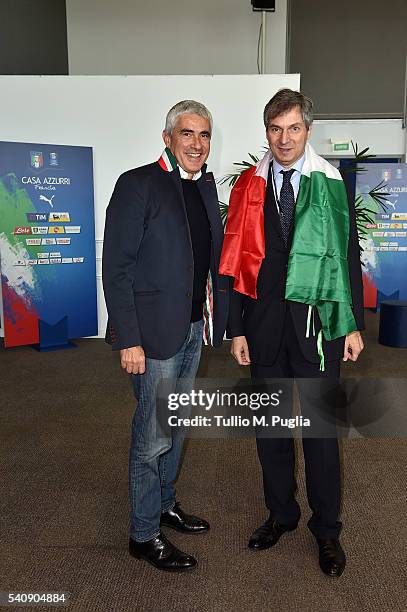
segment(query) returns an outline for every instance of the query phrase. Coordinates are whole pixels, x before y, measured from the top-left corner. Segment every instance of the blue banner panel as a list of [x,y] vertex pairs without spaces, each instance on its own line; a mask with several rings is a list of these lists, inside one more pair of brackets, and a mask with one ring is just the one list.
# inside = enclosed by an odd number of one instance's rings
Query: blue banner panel
[[[364,304],[370,306],[380,306],[380,302],[387,299],[393,299],[397,294],[397,299],[407,300],[407,164],[366,164],[365,171],[357,175],[356,194],[362,197],[364,206],[373,211],[373,222],[365,224],[367,234],[361,245],[364,249],[362,256],[365,292],[368,291],[376,296],[376,304]],[[368,194],[375,186],[386,198],[387,202],[383,208],[372,198]]]
[[5,343],[7,347],[39,342],[39,319],[50,326],[67,317],[68,338],[97,335],[96,269],[92,148],[85,147],[22,143],[0,142],[0,247]]

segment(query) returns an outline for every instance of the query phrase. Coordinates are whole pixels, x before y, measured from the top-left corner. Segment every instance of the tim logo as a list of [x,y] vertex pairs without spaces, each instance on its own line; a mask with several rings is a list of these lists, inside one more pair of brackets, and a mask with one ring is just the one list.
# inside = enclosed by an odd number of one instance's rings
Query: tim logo
[[40,200],[45,201],[49,204],[52,209],[53,207],[53,205],[52,201],[55,196],[53,194],[49,200],[46,196],[42,195],[40,195],[39,198]]
[[43,222],[47,222],[48,220],[48,214],[46,213],[27,213],[27,220],[30,222],[36,221]]
[[32,151],[30,152],[31,160],[31,166],[36,169],[39,169],[43,167],[43,163],[44,163],[42,152],[38,152]]

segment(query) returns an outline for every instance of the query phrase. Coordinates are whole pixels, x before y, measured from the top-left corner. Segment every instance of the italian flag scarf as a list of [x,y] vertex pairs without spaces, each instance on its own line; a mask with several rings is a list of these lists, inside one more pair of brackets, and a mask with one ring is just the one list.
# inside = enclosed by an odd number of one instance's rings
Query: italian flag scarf
[[[289,257],[285,299],[310,305],[306,335],[308,336],[312,308],[317,307],[322,326],[317,342],[321,363],[321,369],[325,369],[322,348],[322,335],[327,341],[343,336],[357,329],[351,306],[351,296],[347,257],[349,230],[349,212],[346,190],[339,172],[321,157],[307,144],[295,210],[293,239]],[[219,273],[235,277],[234,289],[253,298],[257,297],[256,289],[258,273],[265,254],[264,225],[264,206],[269,166],[272,160],[270,149],[259,163],[242,174],[231,193],[228,217]]]
[[[212,344],[213,340],[213,287],[211,273],[209,269],[206,287],[206,297],[203,306],[203,317],[204,321],[203,338],[205,345]],[[178,166],[177,160],[168,147],[166,147],[158,161],[158,163],[164,171],[171,172],[177,168]]]
[[177,168],[178,164],[176,159],[168,147],[166,147],[158,161],[158,162],[160,166],[164,171],[171,172]]

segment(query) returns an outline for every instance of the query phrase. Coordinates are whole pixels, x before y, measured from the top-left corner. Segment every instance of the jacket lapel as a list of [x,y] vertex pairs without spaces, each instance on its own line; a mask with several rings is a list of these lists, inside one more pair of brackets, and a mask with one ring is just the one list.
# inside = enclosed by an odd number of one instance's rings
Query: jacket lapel
[[219,219],[218,201],[214,178],[212,173],[204,173],[201,178],[196,182],[205,207],[211,227],[217,227],[217,223]]
[[174,185],[183,204],[184,209],[186,214],[185,204],[182,187],[180,175],[178,168],[177,168],[170,172],[168,173]]

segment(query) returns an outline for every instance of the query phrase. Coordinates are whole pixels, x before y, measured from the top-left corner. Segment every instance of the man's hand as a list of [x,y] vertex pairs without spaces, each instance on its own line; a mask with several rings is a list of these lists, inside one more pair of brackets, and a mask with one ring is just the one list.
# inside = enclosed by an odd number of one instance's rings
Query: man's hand
[[352,361],[356,361],[360,353],[364,347],[363,341],[361,335],[359,331],[356,331],[346,335],[344,349],[343,361],[347,361],[349,359]]
[[231,347],[231,355],[235,358],[239,365],[246,365],[244,366],[250,365],[250,358],[248,346],[247,341],[245,336],[236,336],[238,337],[233,337]]
[[127,348],[120,350],[121,367],[129,373],[136,374],[145,374],[145,355],[142,346],[136,346],[134,347]]

